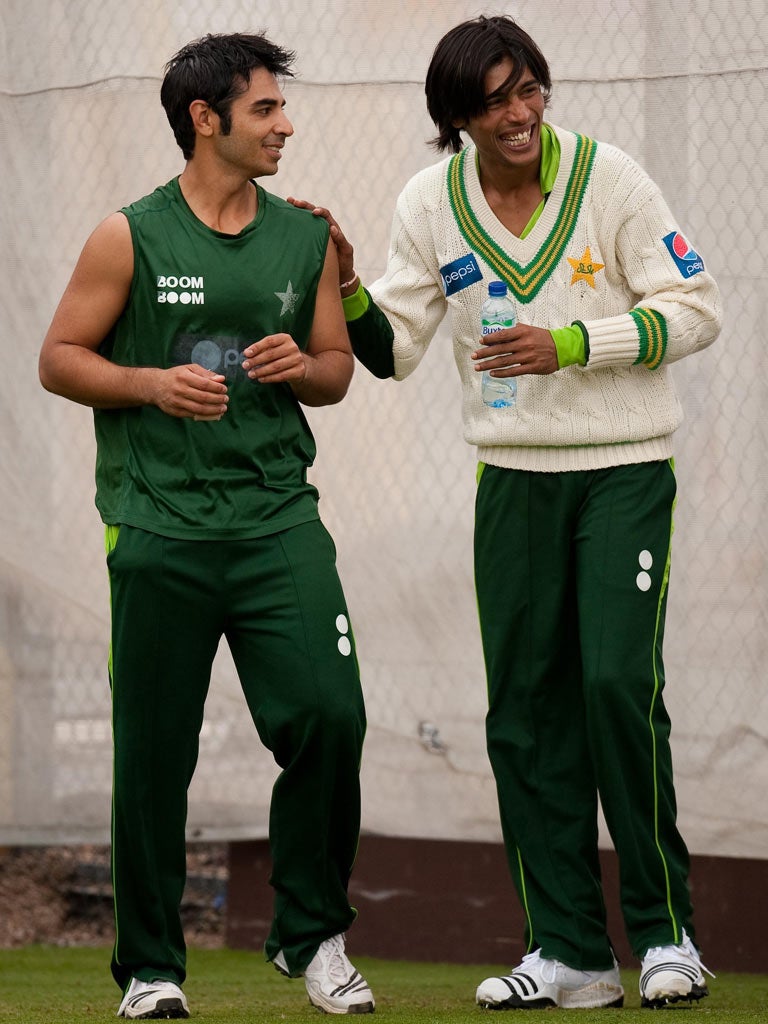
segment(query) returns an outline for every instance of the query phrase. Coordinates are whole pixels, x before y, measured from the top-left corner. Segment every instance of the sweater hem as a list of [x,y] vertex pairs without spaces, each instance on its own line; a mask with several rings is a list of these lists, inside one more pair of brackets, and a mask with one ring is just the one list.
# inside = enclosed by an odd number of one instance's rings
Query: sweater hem
[[559,472],[593,470],[623,465],[667,460],[672,457],[673,452],[671,435],[641,441],[599,445],[567,446],[519,446],[505,445],[477,446],[477,455],[480,462],[499,467],[534,472]]

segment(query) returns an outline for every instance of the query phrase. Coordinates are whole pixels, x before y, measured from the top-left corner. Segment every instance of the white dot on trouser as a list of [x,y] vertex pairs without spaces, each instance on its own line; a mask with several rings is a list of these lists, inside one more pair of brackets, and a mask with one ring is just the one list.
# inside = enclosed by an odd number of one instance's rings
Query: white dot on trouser
[[638,560],[641,568],[646,571],[651,568],[653,564],[653,558],[651,553],[647,549],[640,552]]
[[644,592],[649,590],[652,582],[649,574],[645,571],[638,573],[636,580],[636,584],[639,589]]
[[351,642],[347,636],[341,636],[338,641],[338,649],[343,656],[349,656],[351,652]]
[[349,629],[349,624],[347,619],[344,614],[339,614],[336,619],[336,627],[339,632],[343,634],[347,633]]

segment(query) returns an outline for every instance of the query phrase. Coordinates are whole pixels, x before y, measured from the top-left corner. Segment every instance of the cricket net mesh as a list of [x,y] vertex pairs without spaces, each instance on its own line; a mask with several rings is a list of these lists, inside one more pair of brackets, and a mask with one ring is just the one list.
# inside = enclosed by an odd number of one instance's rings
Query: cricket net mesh
[[[368,283],[382,272],[395,198],[410,175],[435,160],[423,93],[423,77],[436,40],[459,20],[498,10],[462,0],[315,0],[187,1],[7,0],[0,13],[0,230],[4,293],[0,321],[7,373],[0,381],[0,843],[90,842],[108,838],[111,779],[111,740],[107,662],[109,607],[100,525],[92,502],[94,445],[90,411],[43,393],[37,379],[37,357],[47,325],[88,233],[100,219],[178,173],[183,165],[158,100],[163,65],[182,44],[209,31],[261,31],[298,52],[298,78],[284,87],[295,131],[271,190],[331,207],[356,244],[358,270]],[[504,6],[532,34],[550,60],[555,86],[549,120],[622,147],[648,170],[721,286],[727,314],[721,339],[708,351],[673,367],[687,418],[677,437],[678,502],[665,652],[681,827],[694,853],[763,857],[768,846],[768,586],[768,425],[767,271],[766,267],[768,56],[768,10],[762,0],[688,0],[674,5],[656,0],[523,0]],[[443,328],[418,373],[403,384],[377,382],[360,367],[342,405],[308,413],[320,447],[314,477],[322,493],[321,512],[335,539],[358,646],[369,719],[363,769],[365,829],[387,835],[459,839],[499,839],[496,797],[484,745],[485,688],[471,567],[474,454],[462,439],[456,374]],[[258,742],[227,651],[219,651],[190,799],[189,837],[229,839],[265,836],[275,764]]]

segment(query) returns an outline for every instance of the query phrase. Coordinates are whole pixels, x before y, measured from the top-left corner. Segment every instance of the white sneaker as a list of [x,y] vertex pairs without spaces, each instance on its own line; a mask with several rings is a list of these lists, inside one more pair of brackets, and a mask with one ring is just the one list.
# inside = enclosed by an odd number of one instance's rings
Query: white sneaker
[[[306,988],[311,1004],[327,1013],[340,1014],[374,1013],[375,1003],[373,995],[365,980],[350,962],[345,953],[344,935],[340,934],[322,942],[314,957],[303,973]],[[289,974],[283,951],[279,950],[273,960],[275,967],[282,973]]]
[[160,979],[149,982],[142,981],[134,977],[129,984],[116,1016],[131,1019],[181,1019],[190,1017],[186,999],[180,987],[171,981]]
[[589,972],[573,969],[554,959],[544,959],[537,950],[523,957],[522,963],[507,976],[487,978],[477,989],[476,1002],[482,1007],[492,1009],[541,1008],[549,1007],[580,1008],[622,1007],[624,994],[617,964],[610,970]]
[[701,962],[699,953],[684,930],[682,943],[649,948],[643,957],[639,984],[642,1007],[658,1008],[682,1001],[693,1002],[709,995],[702,971],[714,976]]

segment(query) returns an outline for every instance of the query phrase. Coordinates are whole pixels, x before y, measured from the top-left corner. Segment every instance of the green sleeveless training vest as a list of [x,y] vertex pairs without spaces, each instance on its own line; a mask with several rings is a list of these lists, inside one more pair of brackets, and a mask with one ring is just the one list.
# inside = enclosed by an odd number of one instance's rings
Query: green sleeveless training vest
[[211,230],[192,214],[175,179],[123,210],[130,224],[134,250],[134,276],[127,306],[99,351],[119,365],[167,367],[195,362],[225,375],[229,393],[229,408],[220,421],[207,423],[167,416],[154,406],[94,411],[97,442],[96,504],[104,523],[130,525],[174,538],[217,539],[261,536],[317,518],[317,493],[305,476],[315,457],[315,443],[301,408],[288,384],[266,385],[251,381],[241,368],[243,348],[268,334],[288,332],[302,349],[306,347],[313,320],[317,287],[324,261],[329,225],[258,187],[258,212],[253,222],[234,237]]

